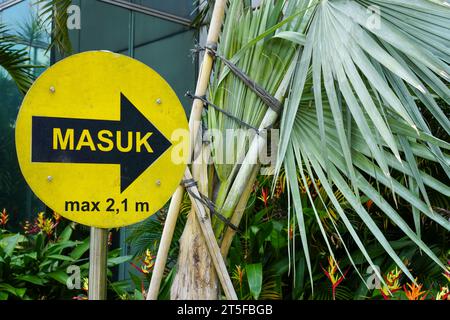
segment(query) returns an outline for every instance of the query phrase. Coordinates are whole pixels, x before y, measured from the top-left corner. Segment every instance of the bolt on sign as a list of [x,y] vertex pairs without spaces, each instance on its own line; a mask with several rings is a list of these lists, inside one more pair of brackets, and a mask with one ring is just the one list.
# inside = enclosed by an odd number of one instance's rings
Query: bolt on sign
[[128,225],[141,221],[159,210],[168,200],[182,179],[187,161],[187,148],[179,145],[188,143],[188,124],[184,110],[175,93],[162,77],[149,67],[138,61],[122,55],[104,51],[93,51],[74,55],[59,62],[43,73],[35,82],[25,97],[19,113],[16,125],[16,148],[21,170],[27,182],[38,197],[48,206],[69,219],[85,225],[101,228],[110,228]]

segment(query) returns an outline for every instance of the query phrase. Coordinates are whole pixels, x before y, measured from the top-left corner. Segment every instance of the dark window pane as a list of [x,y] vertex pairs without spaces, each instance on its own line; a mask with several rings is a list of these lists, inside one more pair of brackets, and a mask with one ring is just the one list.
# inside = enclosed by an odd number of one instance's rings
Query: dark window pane
[[83,0],[79,2],[81,13],[81,30],[71,30],[71,39],[75,52],[80,52],[94,50],[107,50],[127,54],[129,45],[129,25],[130,11],[126,9],[98,1],[88,0]]
[[163,0],[165,1],[157,0],[131,0],[130,2],[157,10],[188,19],[192,19],[194,15],[193,16],[193,12],[195,8],[193,0]]
[[[161,74],[177,94],[184,106],[185,110],[189,111],[191,102],[183,96],[187,91],[194,89],[196,78],[196,67],[190,51],[193,47],[195,40],[196,32],[185,27],[181,27],[175,23],[169,22],[164,22],[164,24],[152,17],[141,14],[136,14],[136,39],[141,41],[135,41],[134,57],[148,65]],[[161,37],[151,41],[146,41],[146,36],[153,33],[145,31],[151,29],[155,31],[160,30]],[[170,29],[172,33],[162,32],[170,28],[159,26],[169,24],[173,25]],[[138,34],[142,31],[141,35]]]

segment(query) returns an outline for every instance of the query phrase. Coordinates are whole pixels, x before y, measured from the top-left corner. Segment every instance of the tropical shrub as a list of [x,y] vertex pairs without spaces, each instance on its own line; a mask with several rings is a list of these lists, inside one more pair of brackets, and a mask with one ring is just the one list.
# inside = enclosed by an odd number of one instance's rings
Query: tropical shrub
[[[89,264],[87,253],[89,249],[89,236],[80,241],[73,240],[76,224],[65,221],[56,213],[51,217],[46,217],[45,213],[40,213],[34,222],[24,222],[24,232],[14,233],[5,229],[9,218],[7,213],[4,209],[0,216],[0,300],[17,299],[32,300],[63,299],[87,299],[85,292],[88,288],[87,280]],[[126,256],[120,256],[120,248],[108,252],[108,275],[110,279],[112,275],[111,268],[127,261],[132,257]],[[83,282],[83,288],[68,289],[68,283],[75,283],[69,278],[72,274],[74,265],[79,267],[80,278]],[[115,294],[114,285],[118,285],[109,281],[109,293],[112,299]]]

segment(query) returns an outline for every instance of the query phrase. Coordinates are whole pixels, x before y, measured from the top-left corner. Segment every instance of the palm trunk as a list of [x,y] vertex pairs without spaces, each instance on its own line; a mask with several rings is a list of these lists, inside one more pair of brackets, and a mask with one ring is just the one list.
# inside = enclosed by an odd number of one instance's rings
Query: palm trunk
[[[171,300],[217,300],[219,295],[219,290],[218,281],[214,265],[196,214],[194,207],[192,207],[184,230],[180,242],[180,251],[178,259],[178,269],[171,288]],[[198,188],[200,193],[208,195],[208,166],[206,162],[202,161],[201,163],[194,163],[192,167],[194,179],[198,182]],[[200,157],[209,155],[209,146],[200,146],[201,152]]]
[[178,261],[178,266],[177,273],[174,279],[171,290],[171,300],[217,300],[219,295],[219,289],[217,277],[207,246],[193,208],[190,213],[182,236],[180,239],[180,251]]

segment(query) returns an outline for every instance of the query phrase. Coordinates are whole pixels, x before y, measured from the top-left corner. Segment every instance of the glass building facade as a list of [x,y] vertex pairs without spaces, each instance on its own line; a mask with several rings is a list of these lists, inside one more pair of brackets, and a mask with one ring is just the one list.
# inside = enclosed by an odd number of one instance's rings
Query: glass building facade
[[[73,0],[72,3],[80,8],[80,29],[73,29],[69,31],[70,38],[74,53],[95,50],[107,50],[127,55],[143,62],[162,75],[175,91],[188,114],[191,102],[184,97],[184,93],[195,88],[198,66],[190,51],[199,33],[189,25],[195,14],[195,7],[192,0]],[[23,97],[4,70],[0,70],[0,206],[6,208],[10,214],[12,228],[18,228],[21,221],[34,219],[38,212],[45,210],[45,205],[39,201],[25,183],[18,166],[14,144],[14,123]],[[17,47],[25,48],[29,54],[30,64],[43,66],[32,71],[38,76],[47,67],[60,59],[54,51],[48,51],[50,30],[39,28],[42,8],[33,0],[0,0],[0,23],[6,25],[10,33],[18,36]],[[130,249],[125,246],[128,228],[122,228],[118,241],[123,248],[123,254],[131,254]],[[119,278],[125,278],[127,270],[121,268]]]

